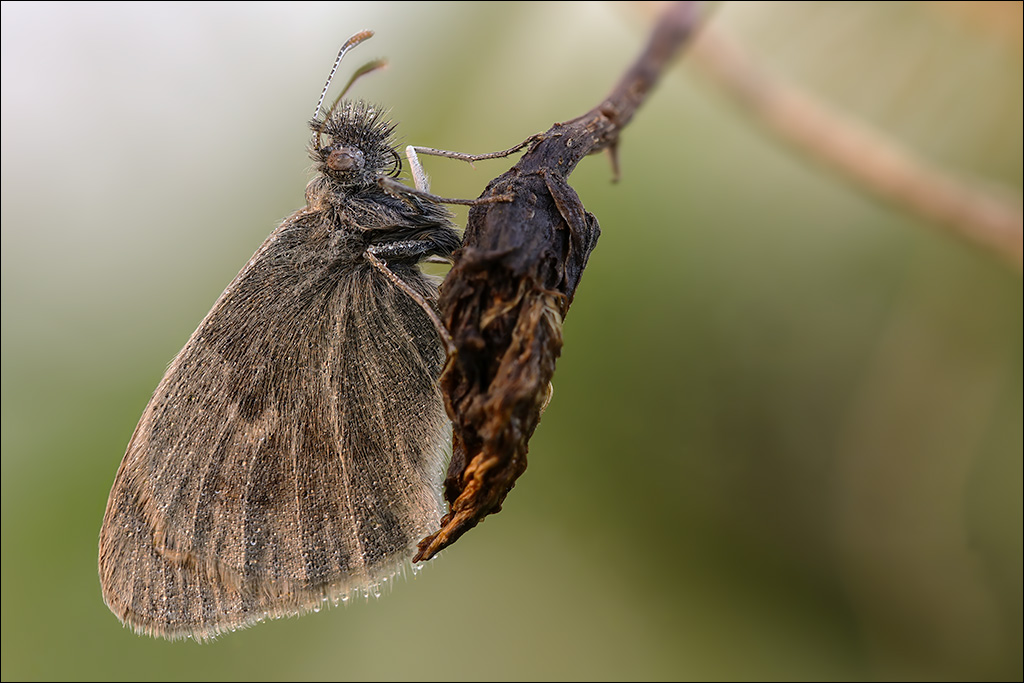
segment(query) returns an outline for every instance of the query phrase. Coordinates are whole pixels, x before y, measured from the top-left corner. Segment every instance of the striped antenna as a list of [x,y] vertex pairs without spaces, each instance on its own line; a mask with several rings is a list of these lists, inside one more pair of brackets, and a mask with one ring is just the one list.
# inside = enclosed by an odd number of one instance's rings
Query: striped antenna
[[328,90],[339,65],[344,55],[352,48],[374,35],[373,31],[369,30],[364,30],[355,34],[346,41],[341,48],[320,97],[314,113],[313,119],[317,120]]
[[[329,120],[344,96],[355,81],[362,76],[376,70],[387,66],[387,60],[379,59],[368,63],[359,68],[351,78],[332,103],[331,107],[327,111],[323,121]],[[321,132],[319,129],[317,133],[316,143],[317,147],[321,147]]]

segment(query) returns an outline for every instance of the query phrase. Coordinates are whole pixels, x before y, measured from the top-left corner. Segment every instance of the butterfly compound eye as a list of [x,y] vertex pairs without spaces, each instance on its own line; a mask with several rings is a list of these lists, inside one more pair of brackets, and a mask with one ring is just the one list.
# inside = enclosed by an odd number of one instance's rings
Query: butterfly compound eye
[[326,161],[327,167],[334,171],[340,172],[361,170],[364,165],[364,156],[362,151],[353,147],[342,147],[332,150],[329,154]]

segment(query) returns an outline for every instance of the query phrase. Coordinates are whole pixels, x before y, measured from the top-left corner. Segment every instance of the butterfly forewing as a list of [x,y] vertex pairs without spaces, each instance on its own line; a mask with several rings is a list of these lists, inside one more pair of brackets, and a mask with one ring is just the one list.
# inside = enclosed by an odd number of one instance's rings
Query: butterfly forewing
[[[301,211],[274,232],[222,296],[166,372],[135,431],[111,491],[100,538],[100,572],[104,597],[113,612],[137,631],[168,637],[208,637],[268,618],[314,609],[385,581],[409,560],[419,539],[436,530],[443,511],[440,488],[450,431],[436,382],[444,361],[443,350],[426,312],[363,259],[353,259],[337,247],[339,231],[321,212]],[[429,302],[436,298],[435,285],[410,262],[392,269]]]

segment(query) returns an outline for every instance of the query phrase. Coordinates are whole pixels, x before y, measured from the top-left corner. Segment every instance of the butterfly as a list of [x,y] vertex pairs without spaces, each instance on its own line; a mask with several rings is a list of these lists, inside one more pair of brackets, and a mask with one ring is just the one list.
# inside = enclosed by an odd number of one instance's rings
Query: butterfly
[[[105,603],[120,620],[139,633],[168,638],[205,639],[267,619],[308,612],[378,588],[406,567],[420,539],[437,530],[444,511],[441,486],[450,447],[451,430],[437,382],[447,356],[433,308],[438,285],[418,267],[425,259],[449,261],[461,242],[448,210],[418,194],[387,192],[382,181],[397,178],[403,168],[385,112],[372,104],[342,99],[348,86],[321,117],[320,113],[330,79],[311,122],[310,154],[318,174],[306,187],[306,205],[281,223],[228,286],[169,367],[135,428],[110,493],[99,538],[99,571]],[[331,75],[346,52],[373,34],[364,30],[345,42]]]

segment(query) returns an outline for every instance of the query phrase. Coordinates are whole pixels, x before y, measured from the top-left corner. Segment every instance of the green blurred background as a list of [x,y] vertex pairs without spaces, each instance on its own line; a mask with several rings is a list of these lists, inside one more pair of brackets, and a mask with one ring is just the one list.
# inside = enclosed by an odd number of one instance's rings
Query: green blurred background
[[[769,137],[684,58],[622,136],[622,182],[612,186],[606,157],[588,158],[570,179],[604,230],[567,321],[553,400],[531,444],[530,467],[497,514],[383,599],[257,626],[207,645],[153,641],[124,630],[102,603],[96,573],[96,542],[106,498],[126,443],[163,370],[227,283],[281,218],[300,206],[308,171],[306,123],[340,42],[360,28],[377,30],[347,66],[387,55],[391,68],[359,83],[356,95],[391,106],[405,142],[472,152],[500,150],[596,104],[640,48],[651,20],[646,6],[595,3],[386,3],[253,5],[11,4],[2,9],[2,679],[536,679],[863,678],[1020,679],[1022,675],[1022,288],[1020,274],[894,207],[885,206]],[[767,66],[949,170],[1020,191],[1022,167],[1020,2],[975,11],[958,4],[723,4],[712,19]],[[472,197],[509,164],[427,160],[435,192]]]

